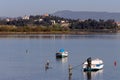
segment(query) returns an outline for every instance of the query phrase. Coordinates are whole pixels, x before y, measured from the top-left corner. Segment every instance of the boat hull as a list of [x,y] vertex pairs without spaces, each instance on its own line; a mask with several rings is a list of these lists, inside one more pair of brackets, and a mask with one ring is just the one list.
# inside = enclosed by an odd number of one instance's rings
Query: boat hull
[[88,66],[88,62],[86,60],[83,64],[83,71],[97,71],[103,69],[104,65],[102,60],[98,59],[93,59],[95,60],[91,60],[91,62],[90,66]]
[[59,58],[67,57],[69,55],[66,53],[56,53],[56,57]]
[[99,69],[96,69],[90,68],[87,68],[83,69],[84,72],[89,71],[97,71],[102,69],[103,68]]

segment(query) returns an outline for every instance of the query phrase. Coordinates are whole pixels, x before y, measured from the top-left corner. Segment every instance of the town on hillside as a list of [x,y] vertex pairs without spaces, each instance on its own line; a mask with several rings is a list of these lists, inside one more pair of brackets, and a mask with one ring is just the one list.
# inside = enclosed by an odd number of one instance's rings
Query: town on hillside
[[116,22],[115,20],[111,19],[106,20],[98,19],[100,20],[90,19],[85,20],[77,19],[69,19],[61,17],[55,16],[49,14],[45,14],[43,15],[32,15],[28,16],[26,15],[22,17],[12,18],[6,17],[8,18],[1,18],[0,21],[0,31],[3,32],[7,32],[5,31],[10,32],[44,32],[61,31],[79,31],[77,32],[81,31],[88,32],[88,31],[91,32],[118,32],[120,28],[120,22]]

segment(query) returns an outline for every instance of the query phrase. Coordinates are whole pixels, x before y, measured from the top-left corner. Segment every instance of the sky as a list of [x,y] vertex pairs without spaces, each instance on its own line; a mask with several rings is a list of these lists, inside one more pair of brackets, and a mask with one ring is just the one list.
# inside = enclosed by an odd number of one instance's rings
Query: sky
[[120,0],[0,0],[0,17],[17,17],[27,15],[41,15],[46,13],[50,14],[55,12],[58,11],[64,10],[79,11],[89,11],[106,12],[120,12]]

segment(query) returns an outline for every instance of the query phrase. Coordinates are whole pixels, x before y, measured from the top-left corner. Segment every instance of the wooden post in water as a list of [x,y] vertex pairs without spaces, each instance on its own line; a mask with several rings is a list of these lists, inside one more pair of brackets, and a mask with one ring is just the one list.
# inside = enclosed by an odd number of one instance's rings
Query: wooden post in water
[[69,76],[69,80],[72,80],[72,66],[70,64],[68,68]]
[[45,65],[45,70],[49,69],[49,61],[48,59]]
[[26,53],[28,53],[28,50],[26,48]]
[[114,61],[114,65],[116,68],[117,63],[118,62]]

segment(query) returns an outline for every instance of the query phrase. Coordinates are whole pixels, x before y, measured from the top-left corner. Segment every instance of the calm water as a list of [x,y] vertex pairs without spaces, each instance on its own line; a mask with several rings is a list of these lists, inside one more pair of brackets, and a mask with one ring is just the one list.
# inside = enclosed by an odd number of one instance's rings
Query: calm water
[[[26,35],[28,36],[22,35],[11,35],[7,36],[3,35],[0,36],[0,80],[69,80],[68,77],[68,66],[69,64],[73,66],[75,68],[71,71],[73,72],[72,79],[70,80],[120,80],[120,58],[119,60],[120,52],[120,34],[111,34],[107,35]],[[82,72],[81,64],[89,57],[96,58],[101,58],[104,62],[104,69],[97,72],[86,73]],[[63,48],[69,52],[69,57],[67,58],[60,59],[56,59],[55,54],[60,48]],[[45,70],[44,66],[47,60],[49,60],[51,69]],[[117,65],[115,67],[114,65],[114,61],[117,61]]]

